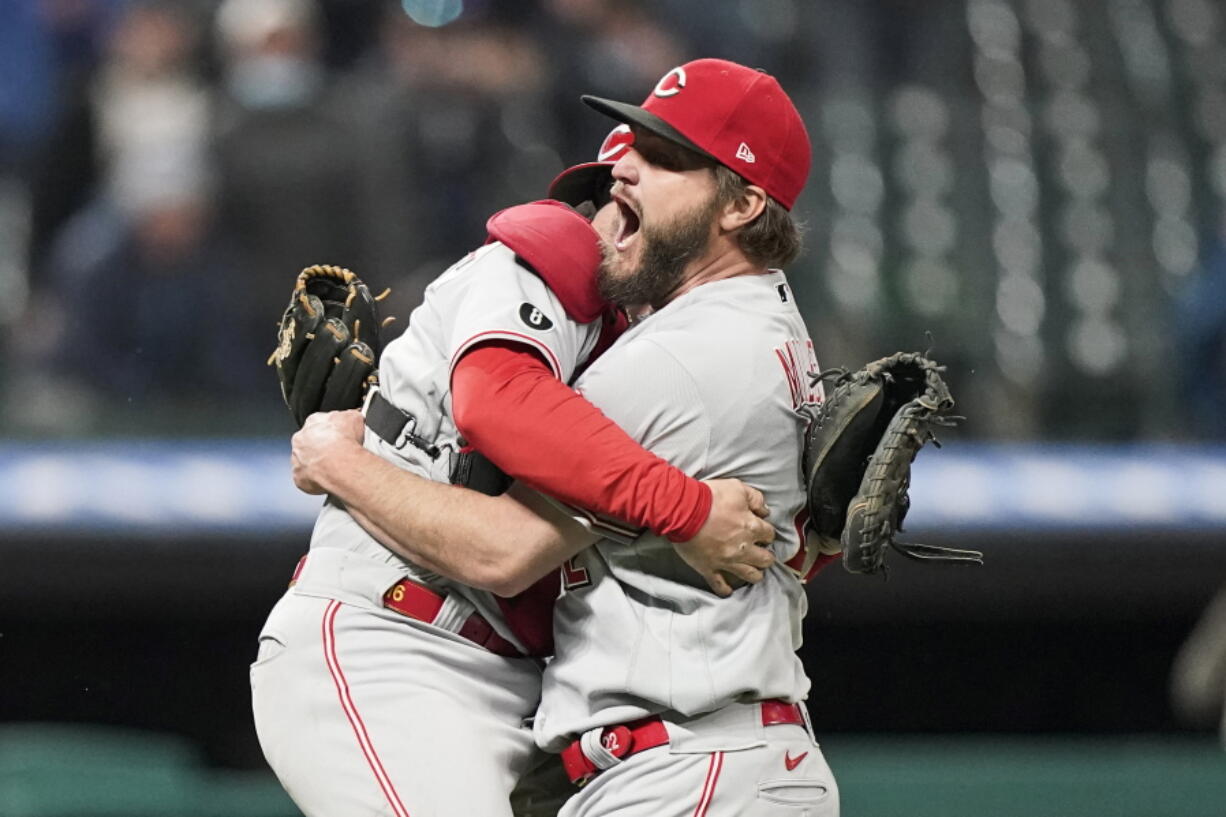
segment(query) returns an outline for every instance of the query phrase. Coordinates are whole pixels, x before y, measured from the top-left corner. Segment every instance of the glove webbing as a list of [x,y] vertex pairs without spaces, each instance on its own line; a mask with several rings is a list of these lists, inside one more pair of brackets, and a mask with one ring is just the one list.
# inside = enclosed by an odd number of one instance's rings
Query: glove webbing
[[[951,563],[984,564],[982,551],[896,541],[893,533],[902,531],[901,521],[910,505],[909,478],[900,488],[899,493],[903,506],[899,514],[899,525],[896,532],[890,519],[882,520],[876,535],[889,543],[894,550],[913,560]],[[936,410],[920,396],[913,404],[902,409],[901,414],[908,422],[891,434],[884,444],[885,451],[896,451],[902,447],[902,438],[909,437],[918,445],[912,449],[912,462],[919,447],[930,440],[938,449],[941,445],[931,430],[926,426],[930,423],[950,427],[955,426],[961,417],[931,416],[929,412]],[[870,502],[884,492],[885,482],[884,478],[871,478],[870,483],[874,488],[867,498]],[[862,533],[863,544],[870,544],[875,538],[869,530]]]

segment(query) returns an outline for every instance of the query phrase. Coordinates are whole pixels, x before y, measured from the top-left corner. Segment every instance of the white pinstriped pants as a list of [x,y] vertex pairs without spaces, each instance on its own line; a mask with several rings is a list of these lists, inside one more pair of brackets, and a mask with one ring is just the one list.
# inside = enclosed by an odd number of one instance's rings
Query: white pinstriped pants
[[266,758],[295,803],[309,817],[452,817],[456,815],[511,817],[509,798],[517,780],[534,759],[533,737],[522,721],[534,713],[540,689],[540,671],[530,659],[506,659],[381,607],[359,605],[301,593],[292,587],[274,608],[261,634],[258,658],[250,670],[256,731]]

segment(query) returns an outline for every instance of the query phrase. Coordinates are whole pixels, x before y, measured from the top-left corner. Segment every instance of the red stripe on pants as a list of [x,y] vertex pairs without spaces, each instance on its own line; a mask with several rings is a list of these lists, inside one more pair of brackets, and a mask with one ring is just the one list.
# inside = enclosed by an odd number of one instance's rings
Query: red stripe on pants
[[335,619],[342,604],[334,600],[330,602],[324,613],[323,624],[323,643],[326,663],[337,690],[341,706],[350,724],[362,752],[383,794],[397,817],[410,817],[383,766],[363,721],[353,700],[336,652]]
[[711,756],[703,791],[693,817],[704,817],[707,813],[713,799],[716,785],[722,768],[724,757],[724,752],[715,752]]

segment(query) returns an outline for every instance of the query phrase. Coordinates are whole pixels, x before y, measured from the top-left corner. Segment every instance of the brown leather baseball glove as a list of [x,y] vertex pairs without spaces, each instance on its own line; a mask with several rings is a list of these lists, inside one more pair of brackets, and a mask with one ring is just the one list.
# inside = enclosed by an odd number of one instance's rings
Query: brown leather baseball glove
[[817,536],[842,543],[844,567],[850,572],[872,574],[883,570],[887,545],[910,558],[927,561],[982,564],[981,552],[899,542],[896,538],[910,505],[909,490],[912,461],[929,440],[938,445],[932,427],[954,425],[957,419],[949,414],[955,402],[941,376],[942,368],[922,354],[900,352],[870,363],[858,371],[833,370],[819,377],[837,376],[832,390],[818,408],[805,436],[804,465],[811,525]]
[[377,363],[381,348],[377,302],[388,293],[375,297],[357,275],[347,269],[329,265],[314,265],[306,268],[298,275],[289,304],[282,316],[278,332],[278,345],[268,362],[275,366],[283,398],[299,427],[312,412],[349,409],[361,406],[366,392],[377,380]]

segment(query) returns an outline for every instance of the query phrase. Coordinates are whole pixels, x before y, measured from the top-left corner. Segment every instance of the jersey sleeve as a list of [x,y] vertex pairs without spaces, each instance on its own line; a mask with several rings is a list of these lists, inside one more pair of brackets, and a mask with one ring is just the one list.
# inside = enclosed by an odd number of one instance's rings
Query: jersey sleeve
[[546,362],[555,376],[564,383],[569,382],[595,345],[601,326],[599,319],[585,325],[570,318],[558,298],[536,274],[516,261],[513,253],[503,245],[494,245],[477,261],[483,268],[472,271],[480,278],[467,291],[466,297],[456,305],[445,350],[452,370],[466,351],[483,342],[497,340],[522,344],[536,351]]

